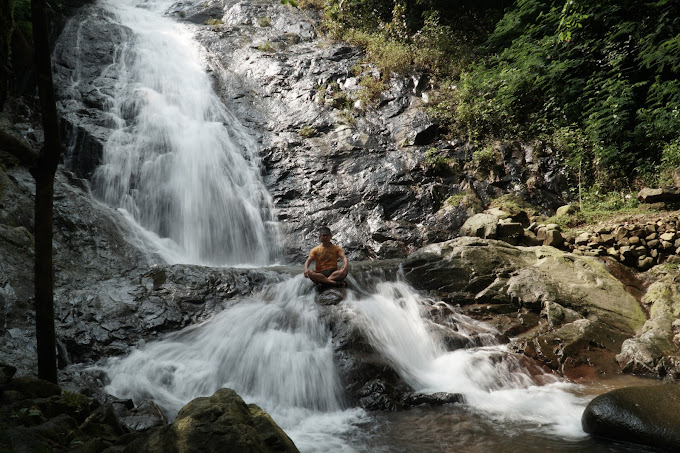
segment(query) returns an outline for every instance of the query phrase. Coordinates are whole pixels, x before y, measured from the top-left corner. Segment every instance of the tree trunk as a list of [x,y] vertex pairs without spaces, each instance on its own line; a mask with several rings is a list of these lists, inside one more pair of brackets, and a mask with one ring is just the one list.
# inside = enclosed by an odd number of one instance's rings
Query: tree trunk
[[55,332],[54,317],[53,294],[54,281],[52,241],[53,237],[53,192],[54,174],[45,173],[40,175],[34,174],[36,184],[35,205],[35,299],[36,319],[36,330],[38,365],[38,377],[56,383],[57,377],[56,337]]
[[12,33],[14,28],[14,22],[13,18],[14,8],[14,0],[0,0],[0,112],[3,107],[8,94],[10,75],[11,77],[10,62],[10,54]]
[[35,213],[35,287],[36,331],[38,362],[38,377],[57,383],[56,339],[55,334],[53,296],[54,274],[52,262],[53,251],[52,247],[53,231],[53,204],[54,178],[62,150],[51,67],[50,49],[48,38],[47,6],[45,0],[31,0],[31,6],[35,59],[45,141],[40,153],[35,167],[30,170],[36,182]]

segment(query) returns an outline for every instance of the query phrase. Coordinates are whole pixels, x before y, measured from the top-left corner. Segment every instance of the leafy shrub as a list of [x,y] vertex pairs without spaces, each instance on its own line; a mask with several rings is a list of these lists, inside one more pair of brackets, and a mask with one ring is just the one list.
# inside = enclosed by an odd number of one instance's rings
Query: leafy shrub
[[460,166],[456,160],[447,156],[435,147],[426,150],[425,161],[426,168],[435,173],[456,173],[460,171]]
[[498,150],[492,145],[489,145],[481,149],[474,151],[472,155],[472,164],[475,170],[485,174],[488,174],[498,161],[500,157]]
[[317,133],[317,129],[310,125],[304,125],[298,132],[298,133],[301,137],[308,138],[315,136]]
[[551,144],[572,180],[590,185],[598,183],[603,191],[624,191],[668,173],[668,157],[680,132],[680,2],[668,0],[642,3],[631,0],[615,2],[590,2],[583,0],[492,2],[418,0],[406,2],[390,0],[326,0],[325,27],[332,37],[348,40],[366,50],[367,60],[379,68],[384,83],[393,72],[421,71],[429,75],[432,89],[430,113],[437,118],[450,137],[471,141],[483,146],[499,139],[543,140]]
[[635,209],[640,205],[634,193],[627,192],[604,191],[600,186],[596,185],[584,192],[582,199],[581,207],[582,211],[603,212],[608,212]]
[[358,97],[363,107],[369,106],[375,104],[383,90],[385,85],[381,79],[369,74],[364,76],[359,80],[359,85],[364,88],[359,93]]
[[214,26],[218,26],[224,23],[223,22],[223,21],[219,19],[215,18],[210,18],[204,22],[205,25]]
[[268,53],[274,53],[275,49],[272,43],[268,41],[264,41],[266,42],[260,43],[257,47],[257,49],[263,52]]
[[672,141],[665,146],[664,147],[661,154],[661,163],[659,173],[659,183],[662,185],[670,185],[673,181],[673,171],[680,166],[680,138],[679,138]]

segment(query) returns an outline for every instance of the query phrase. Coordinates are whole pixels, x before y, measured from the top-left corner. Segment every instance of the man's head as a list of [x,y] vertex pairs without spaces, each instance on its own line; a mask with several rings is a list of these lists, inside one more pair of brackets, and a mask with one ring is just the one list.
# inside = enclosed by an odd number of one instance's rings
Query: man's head
[[332,236],[330,229],[327,227],[322,227],[318,230],[320,241],[325,244],[329,242]]

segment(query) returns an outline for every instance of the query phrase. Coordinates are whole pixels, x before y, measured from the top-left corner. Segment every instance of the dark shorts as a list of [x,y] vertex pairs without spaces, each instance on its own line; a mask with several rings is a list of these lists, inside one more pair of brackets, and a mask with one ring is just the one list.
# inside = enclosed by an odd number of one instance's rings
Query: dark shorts
[[319,273],[320,273],[327,277],[329,277],[332,273],[336,271],[338,269],[325,269],[327,270],[319,271]]

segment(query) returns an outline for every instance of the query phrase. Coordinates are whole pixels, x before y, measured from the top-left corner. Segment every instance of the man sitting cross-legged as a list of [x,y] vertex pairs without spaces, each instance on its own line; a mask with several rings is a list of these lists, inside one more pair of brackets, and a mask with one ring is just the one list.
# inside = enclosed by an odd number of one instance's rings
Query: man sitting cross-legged
[[[331,234],[330,229],[326,227],[322,227],[319,231],[319,235],[320,245],[312,249],[304,265],[304,276],[319,284],[335,287],[346,287],[347,283],[343,281],[348,273],[348,260],[342,249],[338,246],[331,243]],[[315,263],[315,270],[310,270],[309,265],[314,261]],[[338,270],[338,259],[341,259],[343,263],[342,267]]]

